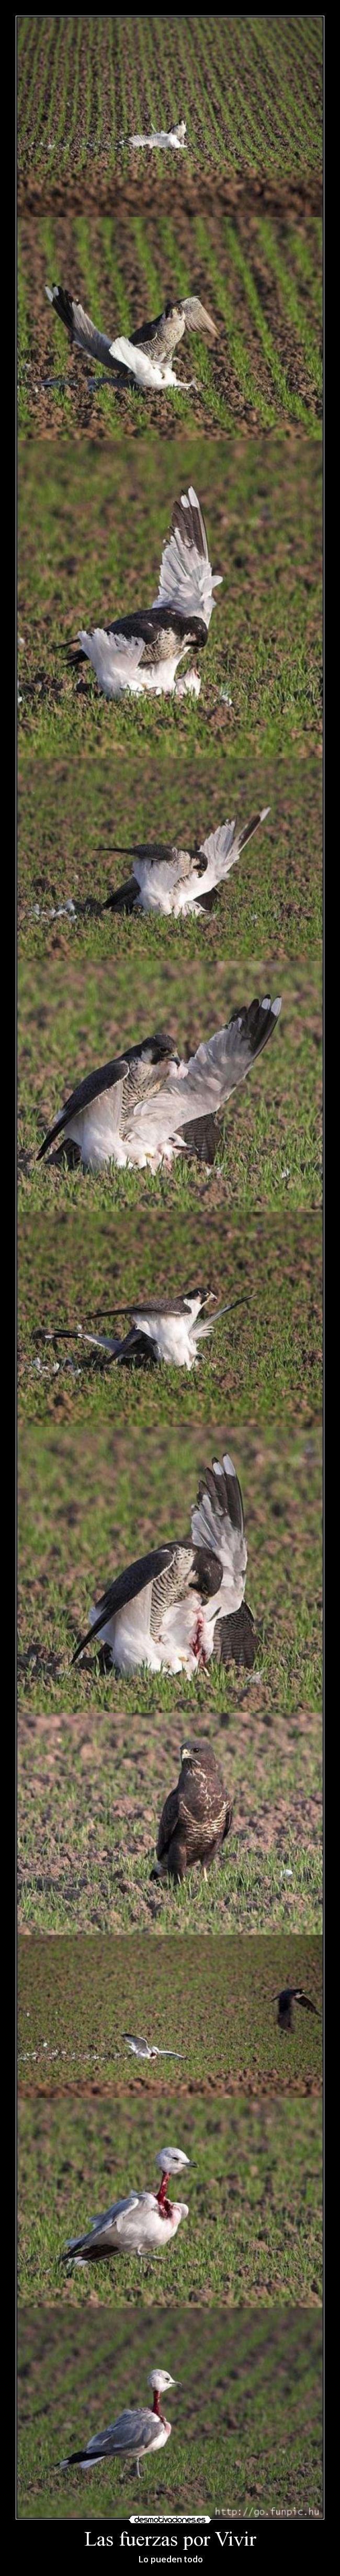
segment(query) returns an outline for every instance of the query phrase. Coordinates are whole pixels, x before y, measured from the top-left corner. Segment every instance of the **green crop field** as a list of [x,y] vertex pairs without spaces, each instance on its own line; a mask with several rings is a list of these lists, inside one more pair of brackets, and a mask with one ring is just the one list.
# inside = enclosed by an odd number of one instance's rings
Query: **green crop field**
[[[197,952],[194,969],[168,956],[166,968],[151,960],[147,985],[140,951],[131,989],[131,966],[127,957],[112,978],[111,965],[54,956],[47,976],[41,963],[22,964],[19,994],[19,1050],[20,1068],[19,1151],[20,1195],[25,1211],[61,1211],[77,1206],[84,1225],[88,1216],[125,1208],[181,1210],[185,1245],[185,1217],[188,1204],[207,1217],[216,1201],[221,1215],[226,1201],[239,1210],[272,1209],[320,1207],[322,1190],[321,1021],[321,969],[318,962],[287,966],[275,958],[232,965],[215,960],[212,991],[208,960]],[[271,1042],[229,1101],[221,1124],[216,1171],[180,1155],[169,1170],[119,1169],[112,1163],[95,1173],[36,1158],[42,1140],[77,1081],[131,1043],[167,1027],[180,1055],[186,1055],[255,995],[282,994],[282,1011]]]
[[[72,758],[47,762],[22,755],[19,767],[19,901],[20,951],[44,959],[54,955],[108,959],[114,966],[126,957],[130,968],[139,960],[148,974],[151,960],[194,961],[202,951],[213,977],[221,954],[238,957],[269,954],[275,938],[275,954],[302,958],[318,946],[322,933],[322,762],[302,741],[284,758],[267,759],[258,740],[245,754],[232,731],[227,740],[213,730],[204,751],[179,745],[174,786],[173,757],[163,748],[155,758],[148,742],[141,756],[111,761],[83,752],[78,766]],[[180,919],[99,912],[110,890],[130,874],[129,843],[158,838],[192,848],[227,816],[235,815],[241,824],[266,803],[270,812],[215,899],[214,912]],[[52,919],[53,910],[72,899],[75,914]],[[115,855],[115,840],[127,856]]]
[[[322,1401],[322,1216],[286,1212],[278,1218],[227,1221],[214,1207],[199,1257],[196,1211],[191,1204],[185,1215],[185,1234],[179,1207],[169,1215],[144,1210],[136,1231],[133,1214],[120,1216],[119,1230],[91,1217],[84,1250],[84,1224],[78,1204],[59,1219],[57,1208],[50,1213],[47,1234],[43,1215],[19,1221],[20,1316],[19,1399],[21,1412],[42,1419],[87,1421],[158,1429],[162,1423],[210,1422],[221,1402],[239,1423],[278,1420],[295,1422],[298,1402],[300,1423],[309,1426]],[[93,1331],[124,1334],[124,1318],[104,1313],[125,1298],[143,1303],[148,1295],[185,1293],[200,1272],[199,1287],[212,1289],[217,1301],[242,1299],[216,1322],[210,1341],[202,1343],[200,1360],[190,1373],[171,1366],[137,1368],[134,1363],[122,1367],[100,1360],[75,1339],[54,1346],[39,1337],[59,1324],[74,1331],[78,1322]],[[104,1309],[103,1321],[98,1323],[98,1309]]]
[[[178,2101],[173,2077],[170,2090],[165,2076],[161,2103],[152,2108],[144,2100],[60,2098],[21,2101],[19,2113],[19,2296],[23,2305],[39,2296],[42,2302],[95,2307],[199,2305],[201,2300],[223,2306],[258,2303],[314,2304],[322,2295],[322,2102],[300,2099],[269,2102]],[[89,2226],[92,2210],[103,2210],[128,2190],[156,2189],[156,2154],[169,2135],[190,2158],[170,2196],[184,2199],[188,2209],[171,2246],[142,2266],[138,2255],[123,2255],[68,2275],[59,2262],[66,2242]]]
[[[51,197],[79,171],[90,196],[110,177],[118,159],[123,170],[130,163],[125,138],[132,132],[173,127],[183,118],[187,125],[187,151],[178,159],[181,172],[198,165],[220,175],[230,171],[321,172],[322,157],[322,17],[149,17],[141,15],[124,17],[22,17],[19,24],[19,178],[36,203],[47,185]],[[152,170],[167,189],[175,155],[152,155]],[[146,155],[134,156],[137,185],[144,174]]]
[[[136,430],[148,438],[151,426],[166,442],[194,423],[217,436],[241,420],[250,432],[293,424],[321,434],[322,392],[322,243],[320,218],[307,207],[299,219],[285,204],[278,209],[241,202],[236,218],[219,204],[194,213],[176,197],[171,213],[134,204],[129,187],[126,198],[119,199],[114,217],[47,216],[20,224],[18,263],[18,388],[20,428],[35,438],[55,431],[58,438],[83,433],[125,437]],[[144,393],[101,381],[103,370],[70,348],[65,329],[47,304],[45,286],[57,283],[69,288],[108,337],[134,330],[154,318],[168,302],[195,292],[207,307],[216,326],[217,338],[185,336],[174,359],[175,372],[191,390]]]
[[94,2351],[93,2323],[85,2310],[23,2307],[19,2312],[19,2516],[28,2520],[74,2520],[83,2515],[111,2515],[149,2509],[225,2512],[255,2519],[262,2514],[322,2515],[322,2328],[318,2309],[274,2306],[269,2310],[210,2308],[197,2310],[162,2309],[162,2363],[180,2383],[170,2394],[172,2433],[161,2459],[148,2458],[138,2490],[133,2465],[122,2470],[114,2460],[85,2481],[77,2469],[66,2475],[57,2466],[68,2447],[74,2449],[114,2418],[124,2405],[147,2403],[147,2376],[155,2361],[155,2336],[149,2310],[144,2306],[142,2316],[130,2305],[128,2315],[116,2310],[112,2352],[112,2315],[97,2308]]
[[[72,1671],[71,1650],[87,1621],[90,1602],[117,1567],[187,1525],[204,1458],[222,1455],[226,1437],[225,1420],[187,1430],[179,1483],[178,1424],[157,1435],[137,1428],[129,1451],[124,1429],[113,1438],[108,1426],[27,1423],[21,1434],[20,1559],[21,1576],[20,1677],[22,1700],[19,1882],[21,1923],[58,1930],[73,1926],[122,1929],[140,1925],[184,1929],[293,1928],[308,1932],[320,1928],[321,1868],[320,1829],[321,1569],[321,1452],[317,1425],[310,1436],[263,1426],[256,1433],[233,1425],[227,1416],[228,1444],[242,1480],[249,1554],[247,1593],[257,1621],[259,1679],[213,1664],[192,1685],[181,1677],[142,1675],[129,1683],[102,1672],[94,1650]],[[197,1871],[178,1889],[156,1889],[149,1877],[161,1805],[177,1776],[180,1743],[187,1732],[189,1711],[192,1731],[211,1736],[234,1800],[234,1824],[221,1869],[212,1870],[206,1885]]]
[[[179,449],[151,435],[147,443],[121,441],[121,449],[87,440],[85,474],[83,442],[22,441],[19,505],[19,625],[19,747],[51,759],[97,752],[115,757],[117,747],[142,759],[153,750],[161,764],[164,753],[198,759],[222,728],[223,748],[242,735],[242,751],[258,746],[263,758],[282,759],[296,741],[317,752],[321,741],[321,455],[316,441],[300,436],[287,442],[280,433],[214,442],[183,432]],[[205,513],[212,568],[224,576],[202,656],[200,701],[172,698],[105,701],[88,666],[80,679],[68,666],[64,650],[81,625],[88,627],[154,601],[162,552],[176,495],[193,484]],[[220,698],[223,689],[232,697],[231,711]]]
[[[174,2088],[179,2117],[190,2096],[223,2093],[228,2100],[236,2094],[316,2094],[322,2085],[322,1945],[320,1939],[297,1937],[286,1931],[275,1938],[230,1936],[227,1950],[223,1934],[208,1941],[189,1934],[184,1945],[179,1935],[165,1933],[157,1952],[157,1983],[153,1931],[136,1934],[58,1938],[54,1945],[51,1978],[51,1943],[44,1935],[19,1939],[18,2016],[20,2096],[101,2093],[103,2105],[113,2085],[115,2100],[151,2103],[160,2118],[164,2089]],[[316,2007],[315,2014],[295,2006],[290,2033],[278,2028],[276,1996],[285,1984],[302,1987]],[[130,2056],[121,2037],[126,2027],[147,2037],[149,2044],[182,2052],[172,2067],[165,2057],[147,2063]]]

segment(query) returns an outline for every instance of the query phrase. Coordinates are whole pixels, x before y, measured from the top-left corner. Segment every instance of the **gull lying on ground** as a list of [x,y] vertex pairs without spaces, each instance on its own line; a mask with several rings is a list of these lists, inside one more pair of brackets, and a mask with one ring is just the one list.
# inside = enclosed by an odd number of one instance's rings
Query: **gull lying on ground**
[[143,1665],[154,1671],[185,1672],[189,1680],[216,1655],[216,1638],[221,1661],[251,1667],[255,1658],[255,1638],[253,1617],[244,1599],[247,1561],[247,1552],[241,1491],[232,1459],[226,1453],[222,1463],[215,1461],[202,1477],[191,1516],[191,1539],[166,1544],[133,1562],[110,1583],[91,1614],[89,1626],[77,1644],[71,1662],[75,1664],[88,1645],[97,1641],[109,1650],[109,1658],[118,1672],[131,1673]]
[[157,1845],[157,1858],[150,1876],[161,1880],[169,1876],[181,1881],[188,1870],[197,1863],[201,1864],[204,1877],[228,1836],[232,1820],[232,1806],[226,1796],[221,1774],[211,1747],[203,1742],[199,1745],[183,1745],[181,1749],[181,1769],[176,1788],[167,1798],[161,1816]]
[[155,2045],[150,2046],[144,2038],[138,2037],[134,2037],[130,2034],[124,2033],[122,2035],[124,2042],[130,2053],[135,2054],[139,2059],[152,2061],[159,2057],[169,2057],[179,2059],[183,2058],[183,2052],[179,2052],[168,2048],[160,2048]]
[[[185,140],[187,128],[185,121],[181,121],[175,128],[167,130],[163,129],[159,131],[151,129],[150,134],[135,134],[127,137],[127,141],[132,148],[156,149],[156,148],[164,150],[170,148],[181,151],[185,148]],[[122,136],[121,140],[125,142],[126,137]]]
[[[270,809],[264,808],[254,813],[246,826],[240,830],[234,817],[209,834],[202,844],[196,843],[191,852],[177,845],[147,844],[130,844],[125,852],[134,860],[132,877],[107,896],[100,911],[153,912],[176,917],[195,911],[211,910],[215,891],[226,879],[258,827],[266,819]],[[113,844],[119,853],[123,855],[123,845]]]
[[136,2460],[137,2477],[140,2477],[140,2461],[148,2453],[163,2447],[171,2434],[171,2424],[162,2413],[159,2401],[160,2395],[177,2385],[170,2374],[158,2368],[149,2372],[149,2383],[154,2391],[152,2408],[127,2408],[105,2431],[102,2436],[97,2434],[82,2449],[71,2454],[59,2464],[64,2469],[79,2465],[83,2470],[94,2469],[98,2464],[116,2456],[123,2458],[132,2455]]
[[268,996],[233,1014],[228,1025],[200,1045],[188,1061],[179,1059],[172,1037],[164,1032],[131,1047],[87,1076],[75,1087],[43,1139],[37,1159],[41,1160],[56,1141],[69,1144],[85,1168],[99,1170],[112,1160],[117,1167],[148,1167],[155,1173],[164,1161],[168,1170],[178,1154],[194,1152],[206,1161],[213,1160],[216,1144],[216,1123],[235,1087],[245,1079],[254,1061],[274,1033],[281,1006],[279,996],[272,1004]]
[[[105,627],[96,627],[92,634],[80,629],[75,644],[68,647],[68,661],[76,669],[88,658],[94,670],[99,687],[106,697],[120,697],[127,689],[138,695],[145,689],[157,693],[174,691],[178,664],[191,646],[202,649],[206,644],[214,602],[214,591],[224,577],[212,574],[204,522],[198,499],[192,486],[174,506],[170,534],[163,547],[157,598],[149,611],[135,611]],[[190,672],[186,677],[186,686],[194,684],[196,694],[200,686],[198,675]]]
[[46,297],[65,327],[71,344],[86,355],[104,365],[112,376],[132,374],[141,389],[176,387],[180,390],[196,389],[195,380],[185,381],[175,375],[171,362],[173,352],[182,339],[186,328],[193,333],[217,336],[216,327],[197,296],[189,296],[168,304],[153,322],[144,324],[130,334],[121,334],[112,339],[97,329],[79,301],[61,286],[45,287]]
[[159,1363],[181,1366],[190,1371],[197,1363],[199,1355],[199,1344],[211,1335],[215,1324],[224,1313],[245,1300],[240,1296],[216,1308],[213,1315],[200,1321],[204,1305],[215,1301],[210,1290],[204,1298],[199,1294],[185,1296],[176,1300],[159,1298],[149,1302],[143,1307],[108,1309],[113,1314],[130,1314],[132,1326],[122,1341],[116,1336],[90,1331],[78,1324],[73,1327],[39,1328],[38,1337],[57,1351],[60,1341],[76,1340],[78,1347],[81,1343],[101,1363],[110,1365],[112,1361],[127,1364],[137,1361]]
[[81,2269],[88,2262],[111,2258],[116,2253],[136,2253],[142,2260],[143,2254],[163,2250],[176,2234],[182,2218],[188,2215],[188,2205],[172,2203],[168,2198],[167,2187],[170,2177],[179,2174],[190,2161],[185,2153],[169,2146],[156,2156],[156,2164],[161,2170],[162,2178],[158,2193],[144,2192],[138,2195],[132,2191],[126,2198],[119,2200],[104,2213],[94,2218],[88,2231],[82,2236],[69,2241],[60,2260]]

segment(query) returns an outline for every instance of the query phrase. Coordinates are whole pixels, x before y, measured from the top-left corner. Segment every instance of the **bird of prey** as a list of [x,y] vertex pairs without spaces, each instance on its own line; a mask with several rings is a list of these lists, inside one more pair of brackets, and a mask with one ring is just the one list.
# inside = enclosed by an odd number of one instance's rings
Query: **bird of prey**
[[168,2146],[156,2156],[156,2164],[161,2170],[162,2178],[158,2193],[145,2192],[138,2194],[132,2191],[127,2197],[119,2200],[103,2213],[93,2219],[89,2230],[82,2236],[68,2241],[61,2260],[72,2267],[81,2268],[89,2262],[112,2258],[115,2254],[137,2254],[142,2261],[144,2254],[160,2251],[175,2237],[182,2218],[188,2215],[188,2205],[169,2201],[168,2188],[169,2177],[179,2174],[190,2160],[182,2151]]
[[156,149],[156,148],[164,150],[170,148],[177,150],[185,149],[186,122],[182,120],[177,126],[172,129],[151,130],[149,135],[136,134],[129,136],[127,140],[132,148]]
[[207,1162],[214,1160],[217,1137],[215,1123],[234,1089],[245,1079],[255,1059],[273,1035],[281,1006],[280,996],[272,1004],[268,996],[233,1013],[228,1024],[199,1045],[194,1055],[180,1061],[172,1035],[161,1032],[129,1048],[84,1078],[70,1094],[44,1138],[38,1154],[40,1161],[52,1145],[69,1140],[85,1168],[100,1169],[112,1160],[119,1167],[148,1167],[155,1173],[163,1162],[169,1170],[174,1157],[191,1151]]
[[173,386],[183,390],[195,389],[195,380],[184,381],[176,375],[172,366],[172,355],[186,331],[217,337],[216,327],[197,296],[189,296],[168,304],[152,323],[143,324],[134,332],[111,339],[97,328],[81,304],[62,286],[45,287],[46,297],[65,327],[71,344],[86,355],[102,364],[119,381],[120,373],[133,375],[140,389],[162,389]]
[[317,2014],[318,2009],[311,1999],[306,1996],[303,1990],[298,1988],[294,1989],[288,1986],[273,1997],[278,2004],[278,2010],[277,2019],[279,2027],[286,2030],[291,2030],[294,2021],[293,2004],[297,2003],[310,2012]]
[[201,1864],[204,1875],[216,1857],[228,1835],[232,1819],[232,1807],[227,1798],[219,1768],[210,1744],[203,1742],[199,1745],[183,1745],[181,1749],[181,1768],[176,1788],[166,1799],[161,1816],[157,1844],[157,1857],[151,1876],[161,1880],[169,1876],[181,1881],[187,1872],[196,1862]]
[[[92,633],[79,629],[75,643],[68,648],[68,660],[75,669],[88,658],[94,670],[99,687],[106,697],[119,698],[127,690],[137,695],[146,690],[158,693],[174,691],[178,665],[192,645],[200,649],[205,646],[214,602],[214,592],[224,577],[212,574],[208,551],[206,530],[198,499],[193,487],[174,504],[170,534],[163,547],[157,596],[149,610],[136,610],[104,627],[99,625]],[[196,695],[200,685],[197,674],[188,673],[186,685],[194,679]]]
[[149,2046],[148,2042],[143,2038],[139,2037],[133,2037],[131,2034],[123,2033],[122,2036],[126,2046],[131,2054],[136,2055],[139,2059],[152,2061],[159,2057],[169,2057],[179,2059],[183,2057],[183,2052],[179,2052],[168,2048],[160,2048],[155,2045]]
[[140,2461],[146,2454],[164,2446],[171,2433],[171,2424],[161,2410],[160,2396],[177,2384],[170,2374],[158,2368],[149,2373],[148,2382],[153,2390],[153,2407],[126,2409],[105,2431],[102,2436],[96,2435],[80,2450],[72,2453],[59,2464],[64,2469],[78,2465],[87,2471],[115,2456],[122,2458],[132,2455],[136,2460],[137,2475],[140,2476]]
[[126,1674],[145,1666],[154,1671],[185,1672],[190,1679],[210,1661],[215,1651],[215,1629],[223,1628],[223,1640],[219,1640],[220,1660],[253,1666],[255,1655],[255,1635],[252,1615],[244,1599],[247,1559],[242,1497],[233,1462],[227,1454],[202,1475],[191,1517],[191,1540],[177,1541],[163,1546],[133,1562],[110,1583],[90,1615],[90,1625],[77,1644],[72,1658],[73,1664],[96,1637],[108,1650],[115,1669]]
[[[213,908],[214,893],[226,879],[260,824],[264,822],[271,809],[264,808],[254,813],[247,825],[240,830],[235,819],[225,821],[200,844],[196,842],[191,852],[177,845],[147,844],[130,844],[125,854],[132,857],[134,863],[131,877],[116,889],[112,889],[100,908],[102,912],[152,912],[175,917],[193,912],[203,914]],[[122,844],[115,847],[123,854]]]
[[[130,1329],[121,1341],[118,1336],[96,1331],[90,1331],[83,1326],[39,1328],[38,1337],[58,1351],[60,1342],[73,1341],[101,1366],[110,1365],[114,1361],[128,1365],[136,1362],[178,1365],[190,1372],[197,1364],[201,1342],[210,1336],[218,1319],[232,1308],[244,1302],[241,1296],[217,1307],[211,1291],[204,1297],[197,1293],[167,1300],[161,1293],[156,1301],[148,1300],[146,1306],[106,1310],[113,1315],[128,1314],[131,1318]],[[211,1302],[216,1310],[207,1318],[202,1311]]]

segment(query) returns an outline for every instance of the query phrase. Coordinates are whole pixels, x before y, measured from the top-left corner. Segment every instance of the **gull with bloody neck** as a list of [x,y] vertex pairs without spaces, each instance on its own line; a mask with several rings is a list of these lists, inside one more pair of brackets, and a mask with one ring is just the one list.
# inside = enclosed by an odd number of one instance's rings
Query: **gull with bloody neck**
[[90,2470],[112,2458],[130,2456],[135,2458],[137,2475],[140,2476],[140,2462],[146,2454],[164,2446],[170,2436],[172,2428],[161,2408],[160,2398],[168,2389],[177,2385],[171,2375],[159,2368],[154,2368],[149,2374],[149,2383],[153,2391],[153,2402],[152,2407],[126,2409],[101,2435],[97,2434],[81,2449],[72,2453],[59,2464],[64,2469],[79,2465],[83,2470]]
[[72,2268],[74,2263],[78,2268],[90,2262],[111,2258],[116,2253],[137,2254],[142,2261],[144,2255],[163,2250],[175,2237],[182,2218],[188,2216],[188,2204],[172,2202],[168,2196],[169,2179],[176,2176],[190,2163],[187,2155],[177,2148],[165,2146],[157,2155],[156,2164],[162,2173],[158,2193],[144,2192],[138,2195],[133,2192],[113,2205],[104,2213],[94,2218],[88,2232],[83,2236],[69,2240],[61,2258]]

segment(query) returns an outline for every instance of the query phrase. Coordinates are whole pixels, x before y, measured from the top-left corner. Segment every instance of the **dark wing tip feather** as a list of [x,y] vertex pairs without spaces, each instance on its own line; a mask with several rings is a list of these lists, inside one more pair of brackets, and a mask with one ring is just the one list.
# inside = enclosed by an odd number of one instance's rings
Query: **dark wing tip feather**
[[73,337],[74,326],[73,313],[73,300],[68,290],[58,285],[53,287],[53,302],[54,308],[66,327],[72,339]]
[[221,1469],[217,1474],[214,1466],[210,1467],[201,1476],[198,1489],[198,1500],[202,1501],[206,1492],[215,1511],[223,1517],[228,1516],[232,1529],[242,1535],[244,1527],[244,1519],[241,1489],[236,1473],[230,1473],[225,1460]]
[[132,877],[116,889],[112,889],[100,908],[103,913],[110,910],[117,912],[132,913],[138,901],[139,890],[136,878]]
[[185,546],[189,549],[194,548],[203,561],[206,557],[206,534],[204,524],[203,515],[197,502],[190,500],[188,495],[184,503],[182,498],[175,502],[173,512],[171,525],[173,534],[179,534]]
[[250,1005],[242,1008],[239,1013],[236,1009],[231,1015],[231,1022],[239,1020],[242,1033],[249,1046],[252,1058],[256,1057],[257,1053],[261,1051],[272,1035],[276,1027],[281,1005],[279,999],[272,1004],[269,998],[264,1001],[254,997]]

